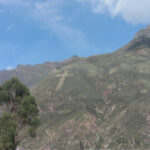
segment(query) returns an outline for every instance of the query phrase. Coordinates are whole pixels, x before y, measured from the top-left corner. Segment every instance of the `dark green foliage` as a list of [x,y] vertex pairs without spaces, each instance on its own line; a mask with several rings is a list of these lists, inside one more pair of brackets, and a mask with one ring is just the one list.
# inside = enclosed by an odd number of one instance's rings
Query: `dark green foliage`
[[0,150],[16,150],[17,147],[21,140],[22,139],[18,137],[20,136],[24,136],[21,131],[24,127],[28,127],[29,134],[33,137],[37,136],[36,135],[36,130],[39,124],[38,114],[38,110],[37,105],[33,96],[31,96],[29,91],[18,79],[14,78],[10,79],[12,80],[5,82],[1,88],[0,86],[0,99],[1,109],[2,114],[0,122]]
[[4,113],[0,121],[0,150],[15,150],[16,148],[15,139],[16,135],[17,125],[15,120],[15,116],[12,115],[8,113]]
[[4,83],[2,88],[7,92],[9,92],[7,93],[15,97],[19,96],[22,97],[25,95],[29,95],[29,90],[21,83],[20,82],[17,78],[12,78],[11,80],[7,81]]

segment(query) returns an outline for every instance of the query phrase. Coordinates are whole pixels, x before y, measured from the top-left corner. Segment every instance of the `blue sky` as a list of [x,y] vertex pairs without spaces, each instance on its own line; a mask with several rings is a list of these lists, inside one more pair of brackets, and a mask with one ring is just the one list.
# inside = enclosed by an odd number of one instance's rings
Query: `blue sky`
[[19,64],[35,64],[47,61],[58,61],[66,59],[74,55],[83,56],[87,56],[111,52],[116,50],[130,41],[134,36],[136,32],[150,23],[149,8],[150,4],[150,0],[142,0],[142,5],[140,0],[118,0],[0,0],[0,69],[10,69],[15,67]]

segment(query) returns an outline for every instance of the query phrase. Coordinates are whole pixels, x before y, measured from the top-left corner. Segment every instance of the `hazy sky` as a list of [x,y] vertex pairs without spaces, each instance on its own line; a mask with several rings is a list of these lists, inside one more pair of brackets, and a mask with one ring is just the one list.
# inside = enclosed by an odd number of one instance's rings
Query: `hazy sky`
[[47,61],[56,61],[63,60],[73,55],[86,56],[111,52],[119,48],[129,42],[133,38],[135,33],[140,29],[143,28],[150,23],[150,0],[0,0],[0,69],[9,69],[19,64],[32,64],[41,63]]

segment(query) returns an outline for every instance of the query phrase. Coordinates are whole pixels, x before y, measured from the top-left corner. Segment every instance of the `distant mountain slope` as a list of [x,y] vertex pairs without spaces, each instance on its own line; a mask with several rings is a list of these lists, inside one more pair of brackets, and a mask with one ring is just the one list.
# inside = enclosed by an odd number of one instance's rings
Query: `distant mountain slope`
[[4,70],[6,71],[0,71],[0,84],[4,83],[5,81],[11,79],[9,78],[15,77],[19,78],[25,85],[29,87],[33,86],[38,83],[38,82],[46,77],[49,73],[49,72],[55,68],[55,65],[51,63],[47,63],[43,64],[34,66],[28,65],[25,66],[21,65],[19,66],[15,69],[8,71]]
[[30,88],[34,86],[49,75],[50,72],[67,64],[77,59],[77,56],[74,56],[69,59],[65,61],[61,62],[57,62],[51,63],[53,62],[47,62],[45,63],[32,66],[33,65],[20,65],[15,69],[8,71],[6,70],[0,71],[0,85],[5,82],[5,81],[11,79],[9,78],[15,77],[19,78],[26,86],[30,87]]
[[126,149],[136,149],[140,150],[145,149],[150,149],[150,36],[149,38],[150,29],[149,27],[136,34],[135,39],[119,50],[111,54],[109,54],[94,56],[84,59],[80,58],[70,62],[54,71],[37,85],[36,87],[32,89],[32,93],[37,99],[41,113],[42,123],[38,133],[37,139],[30,145],[30,139],[26,139],[23,144],[26,150],[64,150],[68,149],[71,150],[96,149],[102,149],[100,148],[117,150]]

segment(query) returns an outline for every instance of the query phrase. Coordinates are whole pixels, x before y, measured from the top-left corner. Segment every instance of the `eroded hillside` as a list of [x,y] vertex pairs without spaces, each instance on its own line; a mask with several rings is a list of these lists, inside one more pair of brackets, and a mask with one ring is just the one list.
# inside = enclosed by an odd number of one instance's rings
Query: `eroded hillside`
[[95,150],[100,148],[117,150],[126,149],[150,149],[150,65],[150,28],[148,27],[145,29],[140,31],[131,42],[117,51],[110,54],[98,55],[85,58],[74,57],[66,61],[57,63],[46,63],[41,65],[31,66],[21,66],[14,70],[10,71],[0,71],[0,84],[12,77],[17,77],[30,88],[32,87],[31,93],[36,97],[40,109],[41,125],[38,131],[37,138],[34,140],[26,138],[21,145],[26,150],[78,150],[91,149]]
[[88,58],[79,58],[72,62],[62,67],[57,69],[53,72],[45,79],[38,84],[32,91],[33,95],[36,96],[40,108],[42,123],[37,138],[31,146],[28,138],[24,142],[26,149],[47,150],[57,149],[60,150],[67,149],[76,150],[91,149],[89,148],[98,149],[102,148],[119,149],[142,149],[150,148],[150,131],[149,127],[150,123],[150,43],[150,38],[148,35],[150,30],[149,27],[147,29],[140,31],[130,43],[114,53],[96,56],[92,56]]

